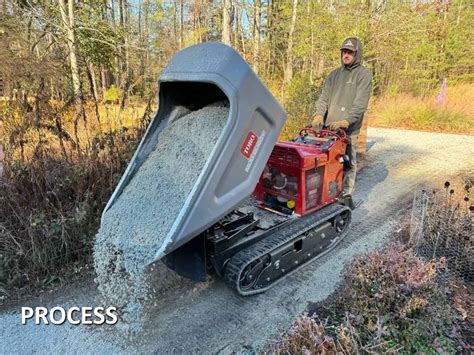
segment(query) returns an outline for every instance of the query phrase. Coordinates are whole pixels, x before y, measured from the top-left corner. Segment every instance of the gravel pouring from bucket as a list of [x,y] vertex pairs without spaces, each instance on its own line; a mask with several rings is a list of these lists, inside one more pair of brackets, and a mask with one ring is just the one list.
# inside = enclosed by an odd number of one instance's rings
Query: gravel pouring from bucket
[[120,266],[130,271],[151,264],[190,241],[215,223],[249,196],[254,189],[286,119],[286,114],[279,104],[236,51],[221,43],[206,43],[187,48],[177,53],[168,64],[159,79],[159,108],[103,213],[98,240],[113,246],[115,257],[123,261]]

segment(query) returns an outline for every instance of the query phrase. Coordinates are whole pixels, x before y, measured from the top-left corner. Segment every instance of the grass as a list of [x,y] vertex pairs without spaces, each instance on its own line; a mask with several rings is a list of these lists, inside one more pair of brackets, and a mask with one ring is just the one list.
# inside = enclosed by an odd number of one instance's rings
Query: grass
[[447,88],[446,101],[441,104],[436,102],[434,92],[431,98],[421,98],[412,96],[408,94],[387,94],[379,98],[374,99],[369,106],[369,111],[367,115],[369,120],[369,125],[374,126],[440,132],[467,134],[474,134],[474,107],[471,102],[474,102],[474,85],[465,84]]
[[[463,134],[474,134],[474,84],[464,84],[447,88],[446,100],[444,104],[438,104],[435,99],[437,93],[433,92],[431,97],[423,98],[401,93],[389,94],[379,97],[372,97],[365,119],[368,120],[369,126],[439,132]],[[310,121],[312,110],[317,99],[317,95],[312,95],[310,103],[306,97],[302,102],[298,95],[286,107],[288,119],[280,135],[280,139],[287,140],[294,138],[303,127]],[[293,101],[300,102],[300,104],[294,104]],[[302,94],[308,96],[307,91]]]

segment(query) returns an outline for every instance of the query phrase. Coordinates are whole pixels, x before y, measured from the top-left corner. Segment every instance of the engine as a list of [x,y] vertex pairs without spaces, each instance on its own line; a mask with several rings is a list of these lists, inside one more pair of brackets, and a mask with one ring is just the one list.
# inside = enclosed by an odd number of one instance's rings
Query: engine
[[342,191],[344,160],[347,142],[345,135],[341,135],[328,131],[314,131],[310,129],[305,129],[303,134],[291,142],[282,141],[276,144],[260,178],[256,188],[254,194],[263,207],[287,215],[295,213],[299,215],[306,215],[335,201]]

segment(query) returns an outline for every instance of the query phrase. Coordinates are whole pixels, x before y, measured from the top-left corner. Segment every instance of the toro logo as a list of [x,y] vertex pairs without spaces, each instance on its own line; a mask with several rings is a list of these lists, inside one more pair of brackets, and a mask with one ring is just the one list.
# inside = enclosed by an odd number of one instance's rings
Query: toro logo
[[257,138],[256,134],[252,131],[250,131],[247,136],[241,148],[241,153],[248,159],[251,155],[257,142]]

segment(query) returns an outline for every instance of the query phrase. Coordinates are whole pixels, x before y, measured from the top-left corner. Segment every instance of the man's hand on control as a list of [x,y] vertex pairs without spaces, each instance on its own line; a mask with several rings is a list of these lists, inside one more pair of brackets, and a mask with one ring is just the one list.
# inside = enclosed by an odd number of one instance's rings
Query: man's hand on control
[[320,126],[319,125],[323,123],[324,119],[325,118],[321,115],[317,115],[312,118],[311,126],[316,128]]
[[329,124],[329,128],[332,130],[337,130],[342,128],[343,129],[347,129],[349,126],[349,122],[346,120],[342,120],[334,122],[333,122]]

